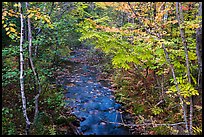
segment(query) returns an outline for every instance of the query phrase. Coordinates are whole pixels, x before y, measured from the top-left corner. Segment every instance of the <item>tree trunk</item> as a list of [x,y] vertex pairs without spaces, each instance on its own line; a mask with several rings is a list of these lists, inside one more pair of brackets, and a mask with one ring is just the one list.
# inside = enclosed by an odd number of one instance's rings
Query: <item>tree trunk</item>
[[[182,27],[181,26],[184,21],[183,16],[181,3],[177,2],[176,3],[176,8],[177,18],[180,30],[180,34],[182,39],[182,41],[184,48],[186,60],[186,65],[187,71],[188,81],[191,85],[190,69],[189,59],[188,54],[187,43],[186,41],[184,28]],[[193,109],[193,104],[192,97],[193,96],[189,97],[190,101],[190,106],[189,121],[189,132],[191,136],[192,134],[192,125]]]
[[20,82],[21,94],[22,102],[23,108],[22,106],[23,112],[23,114],[25,118],[26,122],[26,130],[25,134],[28,135],[29,133],[30,123],[29,119],[27,115],[26,106],[26,99],[24,91],[24,77],[23,70],[24,72],[23,67],[24,63],[23,54],[23,45],[22,47],[23,41],[23,28],[24,30],[23,26],[24,28],[23,21],[23,16],[21,2],[19,2],[19,9],[21,21],[21,30],[20,45]]
[[180,30],[180,34],[182,39],[182,41],[184,48],[186,60],[187,74],[189,81],[189,83],[191,83],[190,74],[190,67],[188,55],[187,43],[186,41],[184,28],[182,27],[181,26],[184,20],[183,18],[182,11],[181,3],[180,6],[178,2],[176,2],[176,8],[177,14],[177,18]]
[[[198,60],[199,71],[198,76],[198,87],[200,95],[202,92],[202,27],[200,27],[196,29],[196,52]],[[202,2],[199,2],[199,7],[198,16],[202,16]],[[201,18],[200,25],[202,24],[202,20]]]
[[176,86],[176,87],[179,97],[183,112],[183,116],[185,123],[186,130],[188,131],[188,125],[187,118],[187,114],[184,104],[182,96],[180,94],[180,90],[178,86],[178,81],[177,83],[175,72],[173,66],[172,64],[171,66],[171,62],[169,57],[168,52],[167,52],[164,44],[162,44],[162,47],[166,56],[166,59],[169,65],[172,72],[173,78],[174,78],[174,82]]
[[[32,70],[35,78],[35,86],[37,82],[38,84],[38,93],[35,97],[35,111],[34,120],[35,120],[37,116],[39,111],[38,106],[38,101],[39,103],[38,99],[40,95],[41,91],[41,87],[39,79],[36,71],[35,70],[35,69],[32,58],[32,35],[31,26],[30,19],[29,17],[27,21],[28,23],[28,33],[29,49],[29,59],[31,67]],[[26,9],[29,10],[28,7],[28,2],[26,2]]]

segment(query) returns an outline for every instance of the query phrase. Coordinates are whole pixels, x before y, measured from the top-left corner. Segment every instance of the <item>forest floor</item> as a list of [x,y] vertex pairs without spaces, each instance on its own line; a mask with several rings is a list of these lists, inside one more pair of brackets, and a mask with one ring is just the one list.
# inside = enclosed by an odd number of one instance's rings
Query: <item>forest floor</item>
[[65,100],[67,107],[71,108],[72,112],[80,121],[79,132],[85,135],[126,135],[131,134],[130,130],[126,127],[120,125],[116,123],[123,123],[128,120],[131,121],[131,117],[127,114],[123,113],[121,109],[121,104],[117,103],[115,99],[114,93],[111,89],[110,83],[107,77],[102,78],[101,73],[97,66],[103,64],[100,64],[101,59],[100,55],[96,54],[90,56],[91,47],[86,47],[82,46],[77,49],[73,50],[70,57],[66,59],[69,63],[66,65],[64,65],[64,71],[58,70],[58,74],[57,83],[64,86],[65,92]]

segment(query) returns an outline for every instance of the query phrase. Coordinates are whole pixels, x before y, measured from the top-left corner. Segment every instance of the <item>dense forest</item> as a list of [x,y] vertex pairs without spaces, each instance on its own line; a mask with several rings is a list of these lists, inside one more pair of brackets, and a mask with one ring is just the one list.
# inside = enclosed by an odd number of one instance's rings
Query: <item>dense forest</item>
[[110,134],[137,135],[202,135],[202,2],[2,2],[2,135],[106,135]]

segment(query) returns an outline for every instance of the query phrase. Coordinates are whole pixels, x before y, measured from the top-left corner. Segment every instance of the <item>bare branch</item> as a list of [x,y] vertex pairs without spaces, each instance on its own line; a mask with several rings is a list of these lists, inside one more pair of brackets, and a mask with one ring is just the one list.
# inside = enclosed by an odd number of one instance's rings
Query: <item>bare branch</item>
[[129,1],[128,4],[130,8],[137,18],[140,24],[141,26],[142,24],[142,26],[145,30],[146,32],[150,34],[159,38],[160,38],[160,34],[159,33],[157,34],[150,31],[150,29],[147,29],[144,25],[139,15],[137,15],[130,3]]
[[[28,47],[29,51],[29,59],[31,66],[32,71],[35,77],[35,86],[37,82],[38,84],[38,93],[35,98],[35,111],[34,120],[35,120],[37,116],[39,111],[38,108],[38,99],[41,92],[41,87],[39,78],[35,69],[35,68],[32,58],[32,36],[31,23],[30,18],[27,19],[28,25],[28,34],[29,48]],[[26,4],[26,9],[29,10],[29,7],[28,9],[29,5],[27,1]]]
[[162,103],[163,101],[164,103],[164,100],[160,100],[155,106],[155,107]]

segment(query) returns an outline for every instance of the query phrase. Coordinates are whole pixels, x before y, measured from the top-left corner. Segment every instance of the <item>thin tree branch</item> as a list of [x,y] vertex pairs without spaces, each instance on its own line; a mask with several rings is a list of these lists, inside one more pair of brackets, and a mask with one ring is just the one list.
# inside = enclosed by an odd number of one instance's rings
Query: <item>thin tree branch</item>
[[162,46],[165,54],[166,55],[166,59],[169,65],[170,65],[170,69],[171,69],[174,80],[174,85],[175,83],[176,87],[180,101],[183,112],[183,117],[185,122],[186,128],[187,132],[188,130],[188,126],[187,118],[186,114],[187,116],[186,108],[185,110],[183,99],[181,95],[180,94],[180,90],[178,86],[178,81],[177,83],[175,72],[172,64],[171,64],[169,56],[167,51],[166,50],[165,46],[162,42]]
[[165,101],[163,99],[159,101],[155,106],[155,107],[162,103],[163,102]]
[[[200,92],[202,92],[202,27],[200,27],[196,29],[196,51],[198,63],[199,68],[198,79],[198,87]],[[199,2],[199,10],[197,16],[202,16],[202,2]],[[200,19],[200,23],[198,24],[202,25],[202,19]]]
[[130,3],[129,1],[128,4],[130,8],[137,18],[140,24],[145,30],[146,32],[150,34],[159,38],[160,38],[160,34],[159,33],[157,34],[150,31],[150,29],[147,29],[144,25],[140,17],[138,16],[140,15],[137,15]]
[[[34,66],[32,58],[32,37],[31,24],[30,19],[29,17],[27,21],[28,23],[28,33],[29,49],[29,59],[31,66],[31,68],[35,77],[35,86],[37,82],[38,84],[38,93],[35,98],[35,111],[34,120],[35,120],[37,116],[39,111],[38,106],[38,99],[41,92],[41,88],[40,81]],[[28,6],[29,6],[28,2],[26,2],[26,8],[28,11]]]
[[[182,41],[184,48],[186,60],[186,65],[187,71],[188,81],[191,85],[190,69],[189,59],[188,55],[187,42],[185,36],[185,31],[183,27],[181,27],[181,25],[184,21],[183,13],[182,8],[182,7],[181,3],[178,3],[177,1],[176,6],[177,18],[180,30],[180,34],[182,39]],[[192,134],[192,125],[193,109],[193,104],[192,97],[193,96],[189,97],[190,101],[190,106],[189,121],[189,132],[191,136]]]
[[[146,32],[157,37],[161,39],[161,37],[159,33],[155,33],[151,32],[151,30],[146,28],[143,23],[140,17],[140,15],[136,14],[135,10],[133,8],[129,2],[128,3],[128,4],[132,11],[134,13],[138,20],[141,25],[145,28]],[[159,25],[155,22],[153,23],[155,23],[155,27],[157,27],[154,29],[158,30],[161,29],[157,26]],[[161,7],[166,3],[164,3],[159,7]],[[151,28],[150,25],[149,28]],[[155,16],[156,16],[156,15],[155,14]],[[152,30],[153,30],[153,29],[152,28]]]

